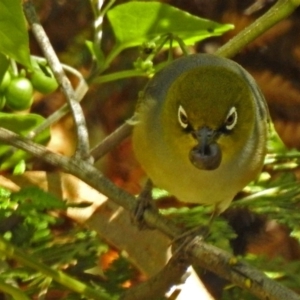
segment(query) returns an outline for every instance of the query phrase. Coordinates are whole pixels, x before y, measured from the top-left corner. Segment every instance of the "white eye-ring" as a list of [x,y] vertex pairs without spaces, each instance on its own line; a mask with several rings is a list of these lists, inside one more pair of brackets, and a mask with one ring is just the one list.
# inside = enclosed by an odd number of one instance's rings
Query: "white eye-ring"
[[238,117],[237,112],[235,107],[232,107],[229,112],[226,118],[225,122],[225,126],[227,130],[232,130],[235,126],[237,122]]
[[179,124],[180,124],[183,129],[184,127],[184,129],[188,127],[188,119],[187,115],[185,111],[181,105],[179,105],[178,112],[178,118]]

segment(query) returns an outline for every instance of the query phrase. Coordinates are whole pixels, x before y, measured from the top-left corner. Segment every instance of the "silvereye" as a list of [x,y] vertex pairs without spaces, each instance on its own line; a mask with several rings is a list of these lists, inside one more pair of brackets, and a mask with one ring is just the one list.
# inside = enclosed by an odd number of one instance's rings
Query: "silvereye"
[[167,191],[181,201],[185,202],[215,205],[215,212],[220,213],[228,207],[235,195],[261,172],[266,149],[269,116],[267,106],[261,91],[250,74],[239,65],[231,60],[207,54],[195,54],[177,59],[155,75],[149,82],[140,97],[135,114],[136,121],[133,131],[133,147],[137,159],[154,184]]

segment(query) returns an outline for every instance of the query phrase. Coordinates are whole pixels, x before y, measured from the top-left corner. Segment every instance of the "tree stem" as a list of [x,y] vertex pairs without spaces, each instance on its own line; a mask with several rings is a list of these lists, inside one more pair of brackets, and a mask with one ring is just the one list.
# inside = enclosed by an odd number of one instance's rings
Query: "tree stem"
[[300,5],[300,0],[278,0],[278,2],[271,7],[267,12],[243,30],[237,35],[224,45],[217,50],[215,54],[229,58],[234,56],[242,49],[247,45],[265,32],[273,26],[293,13],[296,8]]

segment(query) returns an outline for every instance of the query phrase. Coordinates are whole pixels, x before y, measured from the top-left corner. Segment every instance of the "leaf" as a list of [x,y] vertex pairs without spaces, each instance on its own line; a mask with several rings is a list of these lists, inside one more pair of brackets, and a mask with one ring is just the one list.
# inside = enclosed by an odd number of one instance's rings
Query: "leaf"
[[[282,153],[286,153],[292,151],[288,149],[287,148],[276,131],[274,125],[272,124],[270,124],[269,128],[269,132],[267,144],[268,153],[278,153],[276,154]],[[294,151],[297,152],[297,150]]]
[[17,192],[11,194],[11,200],[19,202],[23,210],[26,208],[27,209],[34,209],[38,211],[42,210],[51,209],[63,209],[67,207],[65,202],[53,195],[42,190],[42,189],[35,187],[26,187]]
[[29,49],[29,41],[25,18],[22,9],[21,0],[1,0],[0,3],[0,52],[6,55],[27,67],[31,66],[30,62]]
[[0,85],[2,81],[5,73],[6,73],[7,70],[9,65],[9,61],[7,57],[4,55],[0,53]]
[[2,202],[10,197],[11,193],[12,192],[7,189],[3,187],[0,187],[0,202]]
[[104,55],[99,45],[98,45],[91,41],[87,40],[85,43],[93,58],[94,59],[96,60],[99,65],[101,65],[104,61]]
[[16,165],[13,170],[13,175],[19,175],[23,174],[26,170],[26,164],[24,159],[23,159],[19,161]]
[[196,42],[212,36],[218,36],[233,28],[233,25],[227,24],[223,25],[209,20],[203,19],[166,4],[158,2],[140,2],[135,1],[119,5],[108,11],[107,15],[113,29],[118,45],[122,49],[139,45],[156,37],[165,34],[175,34],[187,44],[193,44]]
[[[6,113],[0,112],[0,126],[23,136],[26,136],[29,132],[35,128],[45,120],[42,116],[35,114],[19,115],[21,114]],[[11,146],[0,142],[0,170],[5,170],[10,168],[14,166],[23,159],[27,158],[31,156],[24,151],[17,149],[14,153],[10,154]],[[50,130],[46,129],[39,134],[33,139],[36,143],[45,144],[49,140],[50,136]]]

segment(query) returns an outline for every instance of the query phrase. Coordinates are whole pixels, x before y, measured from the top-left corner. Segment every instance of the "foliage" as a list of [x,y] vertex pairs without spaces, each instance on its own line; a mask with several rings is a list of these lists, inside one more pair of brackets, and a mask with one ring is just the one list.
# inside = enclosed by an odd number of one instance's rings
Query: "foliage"
[[[1,34],[0,53],[9,57],[13,59],[27,67],[31,66],[29,55],[29,38],[27,32],[26,23],[24,15],[22,10],[21,1],[17,0],[3,0],[0,4],[1,23],[0,24]],[[3,68],[2,64],[0,68]]]
[[[122,290],[121,284],[132,276],[128,263],[121,255],[107,270],[101,270],[99,263],[99,257],[108,251],[108,246],[97,237],[97,233],[73,224],[64,216],[67,205],[58,198],[35,187],[28,187],[14,193],[2,188],[0,190],[0,232],[6,240],[21,249],[26,249],[27,253],[36,260],[56,270],[61,270],[85,282],[93,282],[94,289],[105,289],[112,294]],[[8,260],[2,254],[2,261],[0,275],[0,280],[7,282],[19,282],[28,287],[24,290],[30,297],[57,290],[63,290],[57,284],[44,274],[27,266]],[[81,296],[67,291],[68,299],[85,299]]]
[[209,37],[221,35],[234,27],[231,25],[222,25],[215,22],[197,17],[182,11],[176,8],[166,4],[158,2],[129,2],[124,4],[115,6],[113,9],[109,10],[107,15],[113,29],[116,39],[116,47],[123,49],[130,47],[139,46],[146,42],[153,40],[158,42],[166,36],[171,34],[178,37],[187,44],[193,44],[196,42]]
[[[0,266],[0,291],[11,285],[20,288],[20,293],[14,298],[19,299],[42,297],[51,292],[59,291],[65,299],[86,299],[91,298],[84,292],[79,292],[82,283],[84,288],[95,293],[99,292],[99,299],[116,299],[125,289],[126,283],[135,279],[137,273],[125,256],[121,254],[104,270],[99,261],[109,250],[109,246],[97,236],[96,232],[72,222],[66,215],[69,204],[35,187],[27,187],[16,193],[0,188],[0,232],[4,239],[0,238],[1,261]],[[176,46],[186,55],[189,46],[204,39],[221,35],[234,27],[228,24],[221,24],[195,16],[164,3],[156,2],[129,1],[123,4],[114,6],[112,0],[99,13],[93,4],[96,18],[105,17],[109,23],[98,31],[107,31],[112,30],[115,40],[108,55],[99,46],[99,41],[84,41],[93,60],[94,65],[88,80],[91,84],[103,83],[136,76],[150,76],[171,60]],[[35,133],[32,141],[45,145],[50,139],[49,126],[41,131],[34,131],[45,124],[46,119],[39,115],[31,113],[20,114],[10,110],[15,108],[11,106],[7,91],[11,91],[11,82],[22,80],[30,83],[29,100],[33,94],[33,90],[46,94],[54,92],[58,86],[54,73],[45,61],[30,56],[28,34],[20,0],[3,0],[0,4],[0,13],[2,20],[0,24],[1,39],[0,46],[0,95],[4,102],[0,106],[0,126],[25,137]],[[247,196],[234,202],[234,206],[245,206],[259,214],[265,214],[292,228],[294,236],[299,237],[299,215],[294,207],[299,205],[299,185],[293,172],[299,165],[300,154],[294,150],[287,150],[273,132],[270,141],[264,171],[258,181],[251,184],[246,188]],[[279,281],[292,288],[299,286],[299,279],[293,275],[299,273],[299,263],[292,262],[281,271],[282,261],[276,260],[269,261],[251,256],[247,260]],[[202,225],[205,231],[211,214],[211,208],[199,206],[194,208],[166,209],[160,211],[165,215],[173,219],[179,224],[189,228]],[[23,151],[1,143],[0,148],[0,170],[22,173],[29,167],[30,156]],[[208,241],[222,248],[230,251],[229,239],[234,239],[236,235],[223,219],[218,219],[213,223]],[[132,63],[132,69],[114,72],[110,70],[113,61],[125,50],[134,47],[139,47],[140,53]],[[253,299],[249,294],[234,287],[229,287],[223,299]],[[168,62],[156,63],[156,59],[161,50],[167,50]],[[17,94],[25,95],[21,88],[13,86],[13,100],[20,104]],[[54,278],[61,276],[60,270],[69,276],[66,281],[59,282]],[[72,289],[67,283],[70,278],[75,278],[77,286]],[[154,189],[154,198],[161,198],[162,192]],[[50,267],[54,271],[53,276],[47,275]],[[22,110],[31,105],[31,101],[27,106],[21,106]]]
[[[25,137],[28,134],[33,130],[45,120],[42,116],[35,114],[30,113],[25,115],[22,115],[14,113],[8,113],[0,112],[0,126],[7,129],[19,134]],[[19,165],[22,161],[30,156],[25,152],[21,150],[12,151],[10,146],[0,143],[0,169],[5,170]],[[45,129],[34,138],[34,142],[45,144],[49,140],[50,136],[50,129]]]

